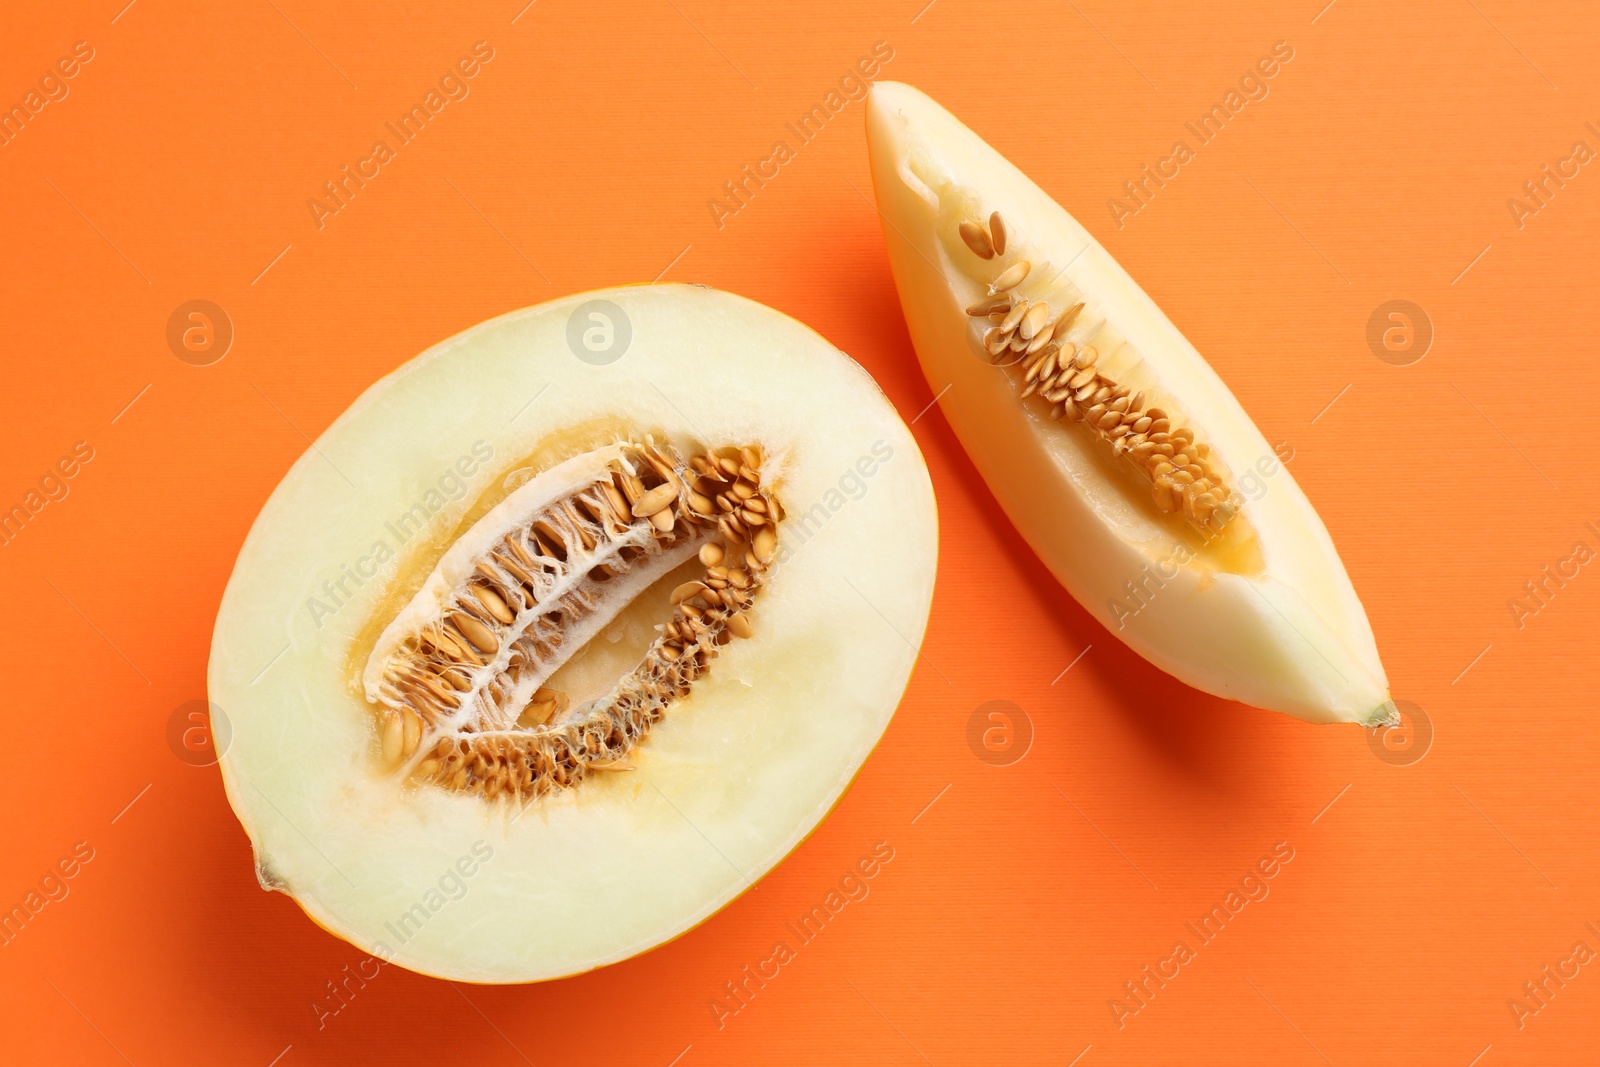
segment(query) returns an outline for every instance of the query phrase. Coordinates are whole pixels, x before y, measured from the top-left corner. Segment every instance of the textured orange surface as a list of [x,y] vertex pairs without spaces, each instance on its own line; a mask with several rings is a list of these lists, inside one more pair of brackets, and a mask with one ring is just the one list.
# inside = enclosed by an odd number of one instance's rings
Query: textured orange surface
[[[452,1055],[487,1063],[792,1064],[1593,1064],[1600,1009],[1600,871],[1594,843],[1600,752],[1593,683],[1600,475],[1581,441],[1593,426],[1600,218],[1600,35],[1587,4],[1446,3],[984,4],[963,0],[777,5],[681,0],[596,6],[557,0],[422,5],[69,1],[8,12],[0,39],[0,104],[21,106],[0,142],[3,506],[38,507],[0,546],[9,671],[1,781],[0,907],[39,905],[0,942],[0,1061],[8,1063],[406,1063]],[[181,761],[184,705],[203,699],[211,624],[236,552],[258,508],[296,456],[366,385],[427,346],[486,317],[574,291],[660,277],[733,289],[807,321],[871,370],[918,435],[940,496],[943,561],[923,657],[891,730],[833,816],[754,891],[673,944],[602,972],[536,987],[459,987],[387,967],[360,984],[361,953],[312,925],[288,897],[262,893],[215,769]],[[1328,522],[1372,620],[1396,692],[1432,723],[1432,746],[1296,721],[1192,693],[1132,655],[1063,595],[1005,522],[949,431],[909,351],[872,203],[853,69],[881,40],[893,55],[876,73],[917,84],[965,119],[1097,233],[1230,382]],[[167,320],[190,300],[213,301],[233,325],[226,358],[175,357]],[[806,944],[789,929],[883,841],[894,857]],[[492,53],[408,144],[386,131],[481,41]],[[1368,320],[1391,299],[1420,307],[1433,339],[1378,358]],[[992,700],[1013,702],[1014,747],[969,745],[969,721]],[[347,165],[370,176],[337,212],[307,207]],[[1137,202],[1123,192],[1181,141],[1191,157]],[[1190,928],[1240,887],[1256,895],[1206,942]],[[1185,128],[1238,88],[1240,108],[1207,144]],[[788,126],[838,90],[839,111],[803,141]],[[1262,81],[1242,81],[1281,41],[1293,56]],[[771,177],[712,208],[747,164]]]

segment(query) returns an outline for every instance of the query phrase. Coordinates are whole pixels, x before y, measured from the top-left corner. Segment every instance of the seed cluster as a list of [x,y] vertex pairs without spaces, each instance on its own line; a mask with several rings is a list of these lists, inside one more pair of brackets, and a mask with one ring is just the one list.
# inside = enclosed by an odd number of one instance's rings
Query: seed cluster
[[[675,699],[682,698],[729,637],[752,637],[749,611],[776,555],[782,506],[761,480],[759,450],[724,448],[693,456],[685,463],[669,448],[651,443],[629,447],[605,478],[580,486],[499,538],[440,616],[402,644],[386,667],[380,694],[380,746],[386,766],[401,766],[412,778],[484,797],[528,800],[581,783],[588,771],[632,769],[622,761]],[[571,635],[607,606],[606,586],[623,593],[629,576],[647,581],[697,546],[704,573],[672,591],[673,614],[636,668],[606,695],[569,715],[567,695],[542,683],[582,643]]]
[[[1228,485],[1225,468],[1193,431],[1160,407],[1146,406],[1146,395],[1121,386],[1096,364],[1100,355],[1092,345],[1077,346],[1065,337],[1085,305],[1081,301],[1055,314],[1046,300],[1029,302],[1016,291],[1033,269],[1029,260],[1019,259],[1005,266],[988,287],[987,296],[966,309],[968,315],[992,323],[983,335],[983,347],[995,365],[1020,368],[1020,399],[1038,396],[1049,406],[1049,418],[1080,422],[1150,480],[1154,503],[1164,514],[1180,513],[1194,525],[1219,531],[1239,509],[1241,501]],[[988,227],[968,219],[957,227],[965,244],[980,258],[988,261],[1004,254],[1006,229],[998,211],[990,216]]]
[[746,611],[775,556],[778,544],[776,525],[784,516],[776,496],[763,490],[759,471],[761,457],[755,449],[746,448],[721,455],[707,454],[689,460],[696,475],[686,488],[686,517],[693,522],[714,522],[723,542],[706,543],[699,551],[699,560],[706,568],[702,578],[676,587],[669,598],[675,606],[675,618],[665,625],[662,653],[670,661],[679,660],[693,645],[702,644],[713,627],[720,626],[739,638],[750,638],[754,631]]

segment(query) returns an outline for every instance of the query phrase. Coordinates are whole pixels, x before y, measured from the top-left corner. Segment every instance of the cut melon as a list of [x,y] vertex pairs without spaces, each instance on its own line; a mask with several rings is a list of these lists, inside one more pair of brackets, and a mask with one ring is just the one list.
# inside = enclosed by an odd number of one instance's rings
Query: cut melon
[[1015,526],[1066,589],[1113,633],[1158,667],[1201,690],[1317,722],[1392,722],[1395,713],[1368,619],[1322,522],[1263,436],[1212,368],[1092,235],[1020,171],[934,101],[908,85],[879,81],[871,91],[866,121],[872,173],[895,281],[921,367],[956,433]]
[[[908,681],[929,610],[936,556],[936,513],[927,470],[908,430],[865,371],[806,327],[751,301],[695,286],[621,288],[553,302],[487,322],[437,346],[374,385],[300,458],[267,502],[243,546],[217,618],[209,675],[211,698],[232,729],[220,762],[229,798],[252,842],[261,885],[290,894],[316,922],[372,954],[428,975],[478,982],[540,981],[619,961],[678,935],[724,906],[782,859],[830,811],[883,733]],[[623,346],[602,360],[584,346],[596,340]]]

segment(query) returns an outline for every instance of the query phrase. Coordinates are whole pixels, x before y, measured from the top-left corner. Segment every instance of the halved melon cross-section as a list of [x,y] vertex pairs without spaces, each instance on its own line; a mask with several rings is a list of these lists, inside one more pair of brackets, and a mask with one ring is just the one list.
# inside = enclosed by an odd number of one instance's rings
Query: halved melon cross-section
[[[761,482],[759,449],[730,447],[682,459],[670,444],[621,443],[580,454],[531,479],[491,510],[449,548],[418,591],[381,634],[362,674],[366,696],[381,707],[382,757],[409,776],[460,791],[526,799],[578,784],[589,770],[633,769],[622,762],[674,699],[684,696],[728,638],[753,636],[749,611],[777,553],[781,503]],[[559,669],[653,584],[697,555],[704,572],[672,590],[670,617],[639,663],[603,694],[577,705],[549,683]]]
[[[585,293],[487,321],[405,363],[358,398],[292,467],[264,506],[241,550],[217,618],[208,678],[227,796],[249,836],[261,885],[290,894],[316,922],[375,956],[427,974],[475,982],[523,982],[569,975],[630,957],[685,932],[755,884],[829,814],[882,736],[910,679],[932,600],[938,522],[929,476],[910,431],[867,373],[813,331],[765,306],[702,286],[650,285]],[[604,335],[619,346],[598,361],[588,342]]]

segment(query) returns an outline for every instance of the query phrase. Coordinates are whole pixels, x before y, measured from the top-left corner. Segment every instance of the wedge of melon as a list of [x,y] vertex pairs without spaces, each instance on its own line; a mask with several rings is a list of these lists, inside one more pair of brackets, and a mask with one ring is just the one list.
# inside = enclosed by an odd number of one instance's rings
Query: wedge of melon
[[[211,699],[232,730],[220,762],[230,801],[250,837],[262,886],[291,894],[314,920],[368,952],[422,973],[482,983],[552,979],[623,959],[686,931],[751,886],[825,817],[881,736],[907,683],[929,610],[936,555],[936,513],[926,468],[908,430],[864,371],[806,327],[751,301],[699,287],[662,285],[590,293],[503,316],[440,344],[370,388],[296,463],[266,503],[241,552],[217,618],[210,668]],[[591,341],[621,349],[596,359]]]
[[1230,391],[1182,334],[1086,229],[989,145],[926,95],[907,85],[881,81],[872,88],[867,114],[871,167],[891,263],[914,347],[944,413],[1010,519],[1065,588],[1113,633],[1158,667],[1207,692],[1318,722],[1385,723],[1394,713],[1369,623],[1322,521]]

